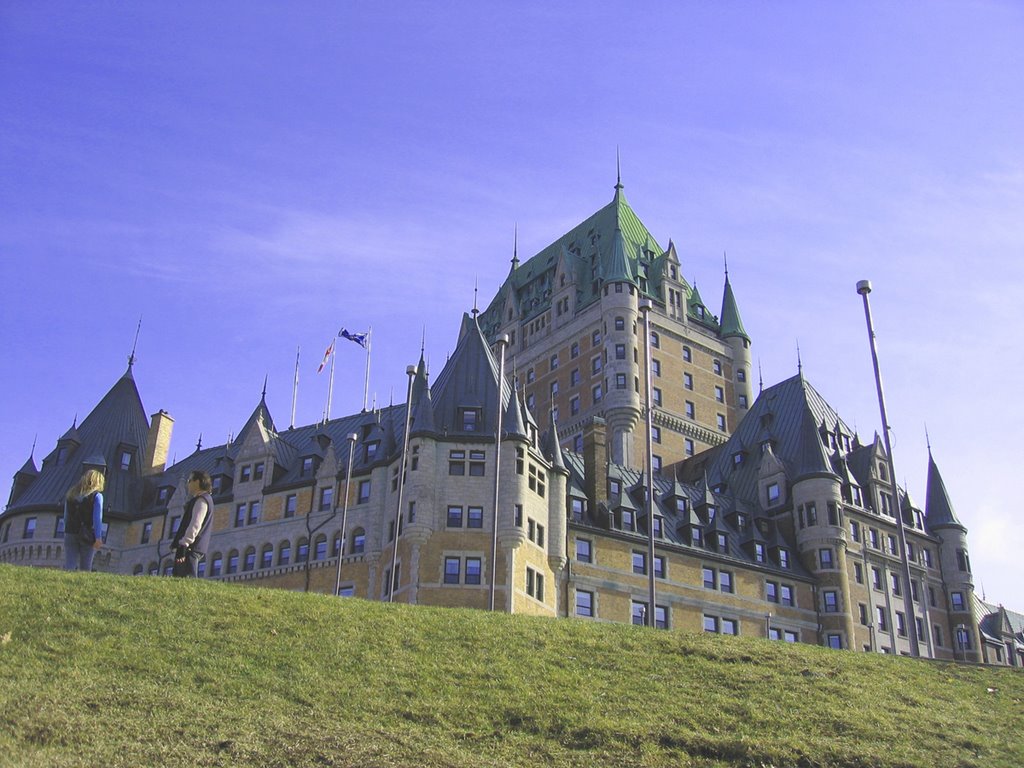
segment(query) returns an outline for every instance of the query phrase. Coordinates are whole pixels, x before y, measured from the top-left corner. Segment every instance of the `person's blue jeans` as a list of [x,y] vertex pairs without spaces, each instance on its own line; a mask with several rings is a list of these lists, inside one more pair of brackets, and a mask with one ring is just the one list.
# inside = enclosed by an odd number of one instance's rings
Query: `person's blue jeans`
[[84,543],[75,534],[67,534],[65,537],[65,570],[76,570],[91,571],[93,566],[93,562],[96,551],[92,545]]

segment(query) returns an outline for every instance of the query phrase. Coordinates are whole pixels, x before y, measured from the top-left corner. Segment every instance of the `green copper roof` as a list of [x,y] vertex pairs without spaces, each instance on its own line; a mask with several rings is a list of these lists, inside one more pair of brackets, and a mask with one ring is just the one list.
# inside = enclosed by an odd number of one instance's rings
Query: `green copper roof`
[[723,338],[740,337],[750,341],[749,337],[746,333],[741,320],[735,298],[727,274],[726,276],[720,325],[720,333]]

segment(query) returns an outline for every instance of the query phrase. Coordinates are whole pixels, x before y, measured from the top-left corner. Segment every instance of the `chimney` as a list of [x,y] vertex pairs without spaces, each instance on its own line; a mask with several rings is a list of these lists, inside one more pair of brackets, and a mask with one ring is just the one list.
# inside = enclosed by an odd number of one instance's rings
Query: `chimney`
[[607,504],[607,437],[605,421],[599,417],[593,417],[589,423],[585,426],[583,434],[583,448],[585,479],[585,491],[588,497],[591,510],[596,513],[602,503]]
[[152,415],[150,428],[146,439],[145,463],[143,467],[143,475],[145,476],[161,473],[165,469],[170,443],[174,420],[166,411],[161,409],[158,413]]

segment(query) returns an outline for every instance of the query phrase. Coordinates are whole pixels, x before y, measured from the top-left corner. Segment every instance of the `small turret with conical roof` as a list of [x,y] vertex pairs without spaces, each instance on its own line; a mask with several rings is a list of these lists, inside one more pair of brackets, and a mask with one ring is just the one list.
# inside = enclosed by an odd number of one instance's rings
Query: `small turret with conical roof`
[[753,400],[751,386],[752,361],[750,349],[751,341],[744,328],[729,277],[728,266],[726,262],[725,277],[719,336],[730,345],[733,353],[733,370],[734,386],[737,398],[737,406],[744,411]]
[[939,540],[939,564],[948,595],[951,627],[958,652],[962,652],[968,660],[981,661],[980,637],[978,633],[979,618],[975,611],[974,587],[967,542],[967,530],[957,517],[929,445],[928,471],[925,510],[925,525],[928,531]]

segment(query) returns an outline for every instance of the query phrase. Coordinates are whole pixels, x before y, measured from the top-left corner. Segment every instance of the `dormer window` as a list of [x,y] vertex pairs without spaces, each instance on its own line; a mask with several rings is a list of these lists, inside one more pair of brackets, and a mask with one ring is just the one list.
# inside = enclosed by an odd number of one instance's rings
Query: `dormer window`
[[158,489],[157,500],[158,504],[166,504],[170,494],[170,489],[167,487],[162,487]]
[[479,408],[464,408],[460,410],[461,416],[462,431],[471,432],[479,431],[481,427],[481,416]]
[[302,461],[301,476],[307,476],[313,473],[313,457],[304,457]]
[[740,451],[733,454],[733,461],[734,467],[738,467],[742,465],[744,457],[744,453]]
[[779,502],[781,493],[779,484],[776,482],[768,483],[767,490],[767,499],[769,505],[773,505]]
[[223,488],[223,476],[217,476],[212,479],[212,492],[214,495],[222,493]]
[[263,479],[265,472],[265,465],[262,461],[254,465],[253,474],[253,480],[259,480]]
[[246,465],[241,467],[240,474],[240,482],[248,482],[251,478],[251,465]]
[[705,315],[705,311],[703,306],[699,305],[695,309],[695,313],[698,318],[704,319]]
[[684,498],[676,498],[676,511],[678,514],[682,514],[686,512],[687,508],[687,500]]
[[55,466],[63,466],[66,462],[69,452],[68,446],[60,446],[57,450],[57,454],[55,460]]
[[374,441],[367,443],[364,447],[364,461],[368,463],[373,461],[375,459],[380,444],[379,441]]
[[121,449],[119,453],[119,466],[121,470],[127,470],[131,467],[133,454],[131,450]]
[[613,496],[618,496],[621,492],[621,484],[619,480],[609,479],[609,494]]

